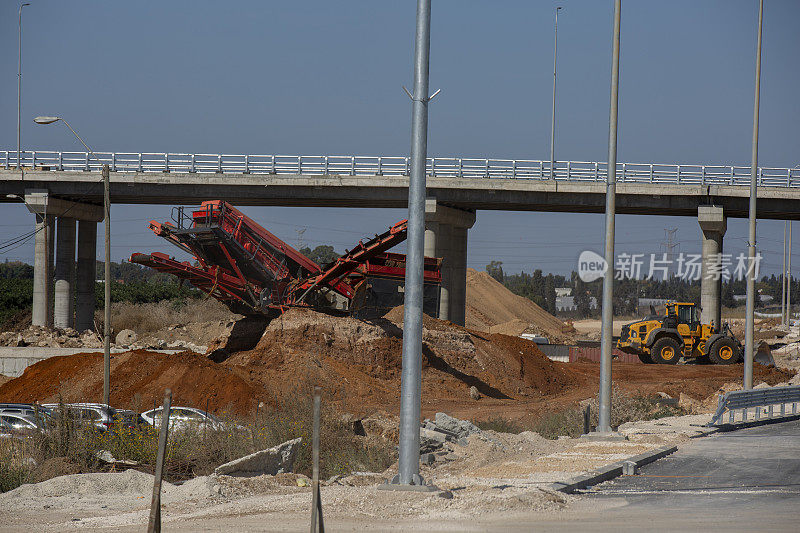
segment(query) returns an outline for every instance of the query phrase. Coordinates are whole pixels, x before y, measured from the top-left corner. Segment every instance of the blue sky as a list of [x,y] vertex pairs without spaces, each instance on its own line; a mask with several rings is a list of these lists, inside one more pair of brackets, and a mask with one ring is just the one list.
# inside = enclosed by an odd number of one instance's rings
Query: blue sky
[[[80,146],[62,125],[35,126],[31,118],[45,113],[65,116],[94,150],[217,153],[406,155],[410,144],[410,103],[400,86],[411,86],[415,2],[263,2],[151,1],[129,2],[31,0],[23,12],[23,148],[76,151]],[[549,159],[554,8],[560,4],[556,157],[562,160],[606,160],[613,2],[593,0],[478,2],[433,0],[430,86],[443,92],[431,105],[429,145],[430,155]],[[673,1],[629,0],[623,3],[618,161],[750,165],[757,0]],[[561,273],[573,270],[580,250],[602,248],[602,215],[480,212],[470,236],[468,264],[480,269],[492,259],[503,260],[508,271],[541,269]],[[792,0],[767,0],[765,7],[763,50],[760,163],[765,166],[800,165],[800,72],[798,68],[800,3]],[[351,209],[247,208],[246,212],[293,245],[302,227],[306,244],[332,243],[338,251],[406,216],[404,210]],[[0,73],[0,147],[12,149],[16,146],[16,88],[17,2],[0,4]],[[619,251],[659,252],[665,229],[677,227],[682,252],[699,250],[699,230],[695,218],[619,216],[617,238]],[[115,206],[113,211],[112,256],[117,260],[137,251],[167,249],[145,226],[148,219],[169,218],[169,206]],[[761,221],[759,235],[768,269],[780,265],[782,222]],[[22,207],[4,204],[0,235],[3,240],[30,229],[33,220]],[[730,220],[725,246],[733,254],[745,249],[746,220]],[[33,242],[0,257],[32,261]],[[794,263],[800,266],[800,246]]]

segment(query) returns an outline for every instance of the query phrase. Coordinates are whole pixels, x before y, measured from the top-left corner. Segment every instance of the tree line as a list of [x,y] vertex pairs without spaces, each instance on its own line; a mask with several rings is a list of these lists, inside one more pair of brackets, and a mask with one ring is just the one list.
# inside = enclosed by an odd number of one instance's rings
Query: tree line
[[[599,304],[602,298],[602,279],[587,283],[581,280],[575,270],[568,276],[549,273],[545,275],[541,269],[535,269],[531,275],[523,271],[517,274],[505,274],[502,261],[491,261],[486,267],[486,272],[515,294],[528,298],[553,315],[585,317],[600,316]],[[689,302],[700,303],[700,280],[692,281],[674,277],[666,280],[654,279],[614,279],[613,309],[614,315],[636,315],[639,311],[638,306],[639,298],[665,299]],[[766,307],[780,305],[782,289],[780,276],[771,275],[762,277],[756,284],[756,291],[763,296],[772,296],[772,302],[762,304]],[[745,303],[735,299],[733,295],[742,295],[746,293],[746,280],[731,279],[722,281],[721,294],[721,302],[724,307],[733,308]],[[570,287],[576,310],[569,312],[559,312],[556,307],[556,288]],[[800,302],[800,278],[791,278],[791,291]],[[598,308],[592,309],[592,298],[596,299]]]

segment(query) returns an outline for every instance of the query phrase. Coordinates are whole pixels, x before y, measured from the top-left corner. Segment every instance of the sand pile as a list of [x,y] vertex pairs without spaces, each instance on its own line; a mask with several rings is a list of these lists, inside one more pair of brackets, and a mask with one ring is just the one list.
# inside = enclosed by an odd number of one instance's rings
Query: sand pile
[[548,337],[551,342],[570,343],[574,341],[572,328],[543,309],[531,300],[514,294],[485,272],[479,272],[473,269],[467,269],[467,297],[466,324],[468,328],[516,336],[524,332],[530,332]]
[[[207,400],[210,410],[217,412],[233,407],[236,412],[247,413],[259,401],[268,399],[265,391],[252,385],[234,373],[202,356],[188,352],[165,354],[137,350],[113,356],[111,368],[112,375],[111,398],[113,405],[120,408],[132,408],[143,411],[152,407],[154,403],[161,404],[165,388],[172,388],[173,404],[205,408]],[[60,396],[66,402],[102,401],[103,379],[103,354],[76,354],[45,359],[27,368],[21,377],[0,385],[0,402],[58,402]]]
[[[402,332],[398,318],[402,318],[402,309],[395,309],[382,319],[367,321],[346,317],[334,317],[307,309],[296,308],[289,311],[269,325],[255,348],[235,355],[226,360],[224,365],[251,381],[276,392],[290,392],[311,382],[322,383],[341,392],[342,396],[364,402],[395,401],[399,396],[399,382],[402,364]],[[423,339],[423,393],[427,399],[469,398],[469,387],[475,386],[482,395],[491,398],[511,398],[536,396],[561,391],[580,382],[544,356],[533,342],[502,335],[484,335],[429,317],[425,317]]]
[[[313,384],[321,384],[335,397],[346,398],[355,409],[395,404],[399,398],[402,361],[402,308],[395,309],[382,319],[368,320],[330,315],[296,307],[270,323],[254,348],[229,355],[220,363],[195,353],[162,354],[139,350],[113,356],[111,397],[114,406],[144,410],[161,401],[165,387],[173,389],[173,404],[206,407],[216,412],[231,407],[240,413],[247,413],[260,401],[271,401],[277,396],[304,391]],[[544,356],[533,342],[498,334],[483,334],[425,316],[423,338],[423,393],[427,401],[462,399],[471,402],[469,389],[474,386],[483,398],[537,398],[566,390],[584,382]],[[21,377],[0,386],[0,402],[50,402],[100,401],[102,392],[102,354],[78,354],[47,359],[29,367]]]

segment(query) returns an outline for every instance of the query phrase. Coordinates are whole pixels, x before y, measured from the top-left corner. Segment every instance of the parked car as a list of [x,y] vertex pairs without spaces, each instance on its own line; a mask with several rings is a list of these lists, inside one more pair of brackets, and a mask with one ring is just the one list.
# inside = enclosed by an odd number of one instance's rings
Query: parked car
[[0,416],[5,414],[21,416],[33,422],[39,427],[46,428],[52,420],[52,414],[50,410],[41,405],[20,403],[0,403]]
[[[109,429],[113,424],[117,410],[105,404],[95,403],[75,403],[63,405],[67,417],[81,425],[90,425],[101,431]],[[61,416],[59,404],[44,404],[44,407],[51,409],[54,417]]]
[[114,424],[120,424],[124,427],[130,429],[138,429],[151,428],[150,424],[140,414],[130,410],[125,410],[117,409],[114,418]]
[[[170,408],[170,429],[202,428],[205,427],[215,430],[220,429],[224,426],[223,422],[213,415],[197,408],[176,406]],[[160,427],[160,423],[163,407],[159,407],[142,413],[141,417],[154,427]]]
[[40,431],[45,428],[45,423],[43,418],[35,419],[20,414],[6,413],[0,413],[0,434],[6,436],[21,435],[25,435]]
[[0,403],[0,414],[5,414],[5,413],[21,415],[32,418],[39,416],[51,416],[51,410],[41,405],[21,403]]

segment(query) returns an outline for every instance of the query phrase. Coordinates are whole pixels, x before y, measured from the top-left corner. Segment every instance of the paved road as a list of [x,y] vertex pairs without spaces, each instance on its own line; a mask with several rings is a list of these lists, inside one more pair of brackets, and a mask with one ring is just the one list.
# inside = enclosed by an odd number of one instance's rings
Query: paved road
[[572,512],[565,521],[539,523],[546,531],[550,526],[567,525],[573,530],[614,531],[638,529],[681,531],[800,531],[800,421],[796,420],[716,434],[681,446],[678,452],[643,468],[637,476],[624,476],[597,486],[586,493],[585,500],[578,505],[588,510],[585,516]]

